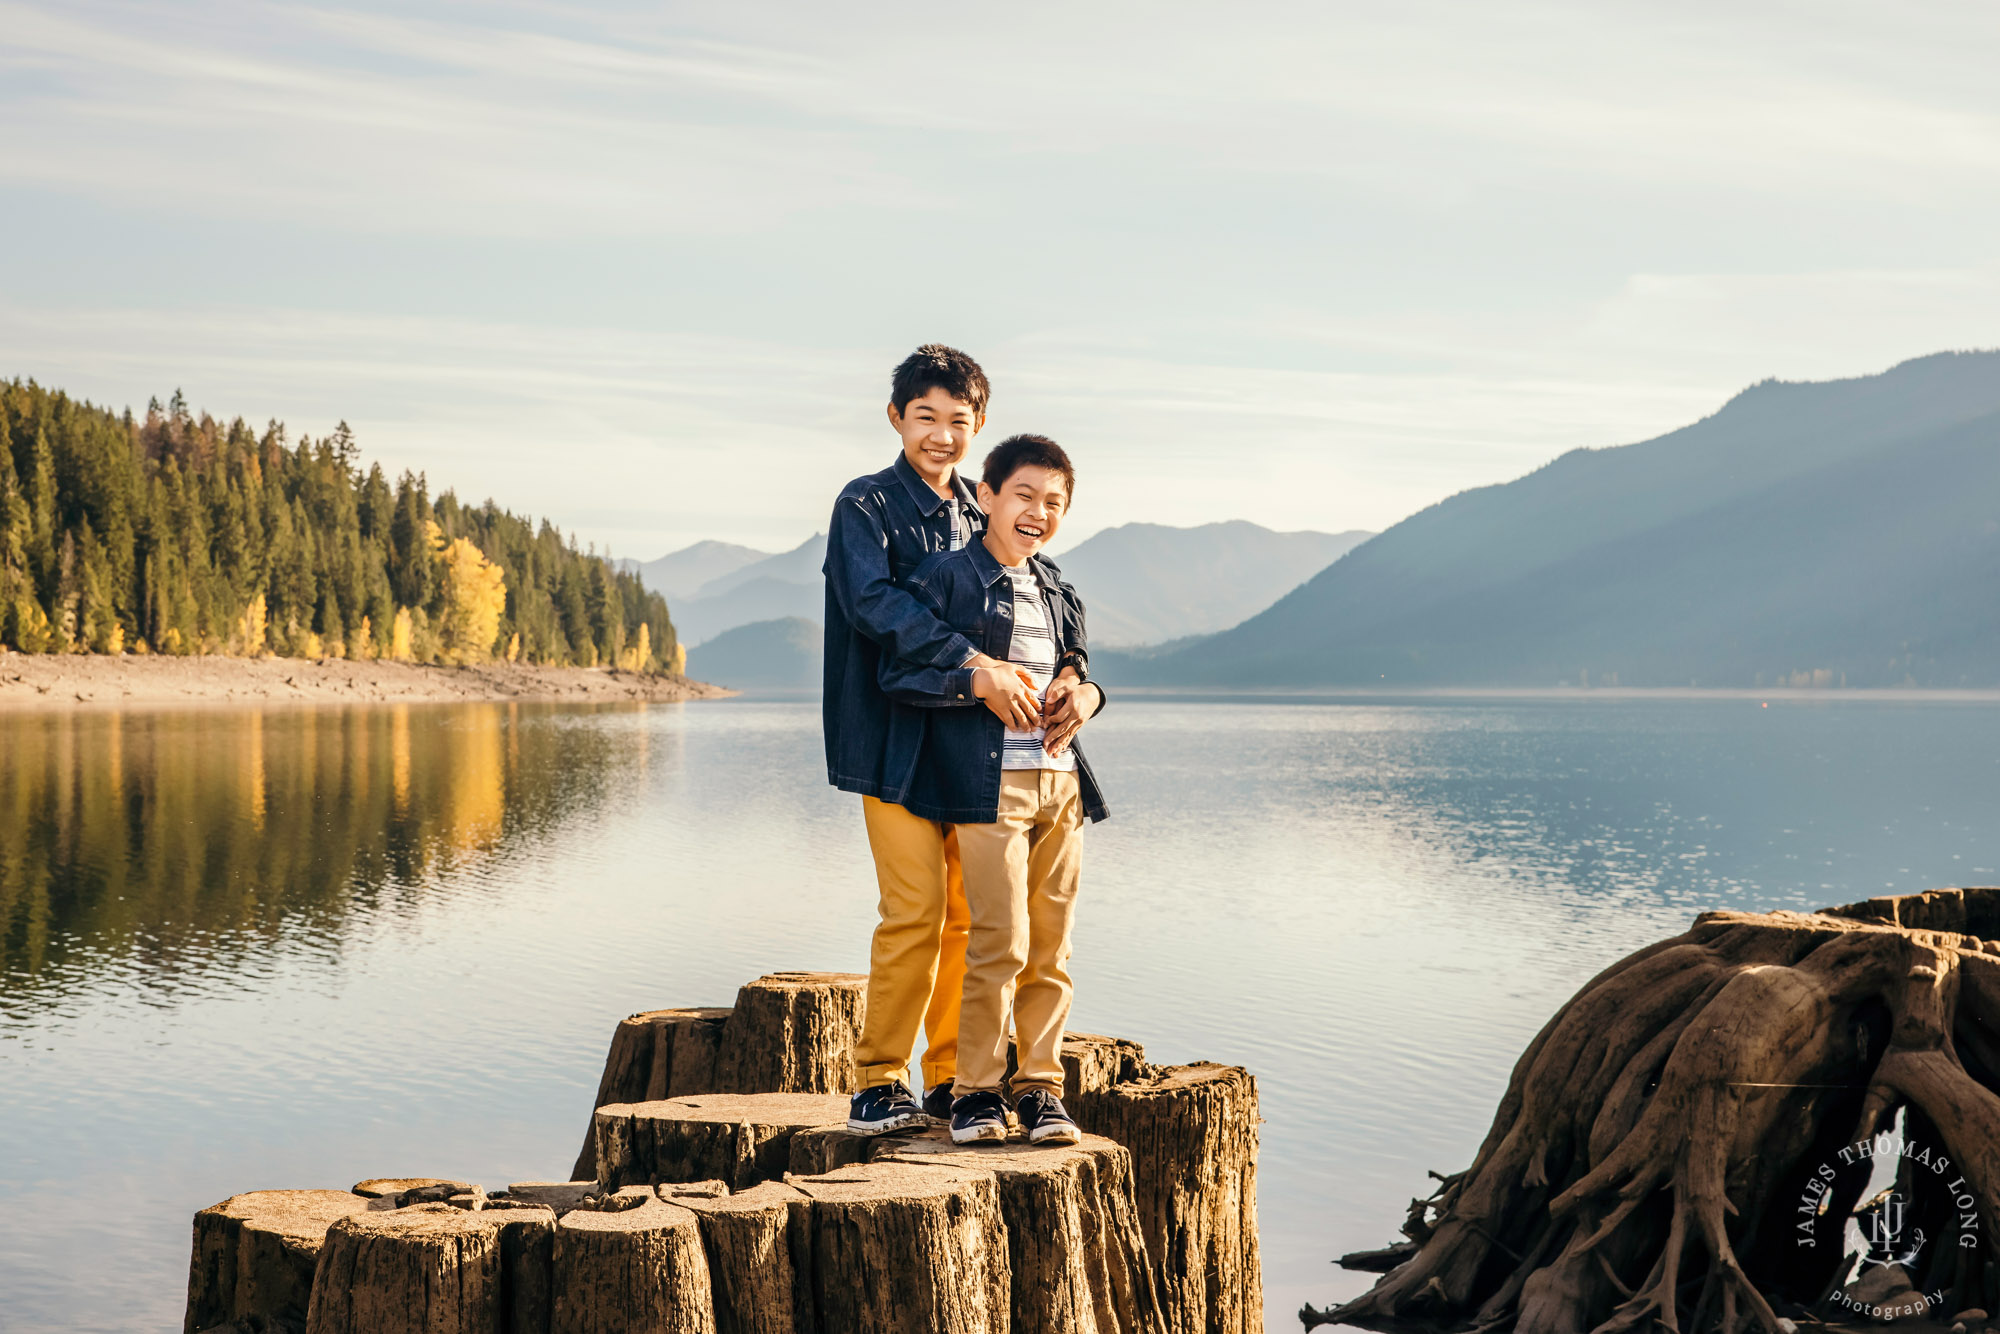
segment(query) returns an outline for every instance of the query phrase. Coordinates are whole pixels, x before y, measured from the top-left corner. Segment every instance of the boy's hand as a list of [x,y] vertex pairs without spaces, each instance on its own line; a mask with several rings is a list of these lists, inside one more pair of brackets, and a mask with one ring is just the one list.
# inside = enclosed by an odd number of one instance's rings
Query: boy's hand
[[1048,690],[1044,742],[1044,749],[1050,756],[1060,756],[1066,751],[1076,733],[1102,706],[1102,692],[1092,684],[1078,680],[1073,673],[1067,670],[1052,682]]
[[975,668],[972,680],[973,693],[1006,725],[1018,731],[1030,730],[1041,725],[1042,713],[1033,680],[1026,671],[1011,665]]

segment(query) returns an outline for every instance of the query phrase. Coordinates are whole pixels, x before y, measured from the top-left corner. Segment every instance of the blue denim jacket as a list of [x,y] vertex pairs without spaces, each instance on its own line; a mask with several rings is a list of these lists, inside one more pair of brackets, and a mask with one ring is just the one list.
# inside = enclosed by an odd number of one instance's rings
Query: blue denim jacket
[[[828,528],[822,709],[829,782],[840,789],[902,804],[906,798],[924,727],[923,715],[910,705],[891,702],[878,685],[879,662],[885,657],[900,658],[940,693],[955,680],[969,684],[971,672],[962,666],[975,648],[901,585],[931,553],[949,551],[951,526],[947,504],[899,453],[891,468],[853,480],[837,498]],[[971,487],[954,475],[954,487],[968,510],[975,537],[983,524]]]
[[[919,816],[952,823],[991,823],[997,819],[1004,723],[971,694],[971,672],[937,673],[885,655],[879,667],[883,692],[900,705],[915,706],[927,719],[908,792],[901,804]],[[930,556],[908,579],[908,590],[952,629],[964,633],[980,651],[1004,662],[1009,656],[1013,632],[1013,586],[1004,569],[980,541],[959,550]],[[1058,655],[1087,652],[1083,603],[1052,562],[1035,556],[1030,563],[1049,605]],[[1085,814],[1095,822],[1109,814],[1092,770],[1078,742],[1071,741]]]

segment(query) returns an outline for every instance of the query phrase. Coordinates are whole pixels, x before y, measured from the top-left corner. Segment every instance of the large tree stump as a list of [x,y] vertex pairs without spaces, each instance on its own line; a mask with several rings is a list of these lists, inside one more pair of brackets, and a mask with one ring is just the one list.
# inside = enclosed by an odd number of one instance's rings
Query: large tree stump
[[359,1213],[340,1219],[329,1228],[315,1273],[306,1334],[490,1334],[504,1326],[506,1279],[500,1228],[487,1215],[442,1204],[424,1204],[396,1210]]
[[799,1130],[845,1123],[849,1108],[845,1095],[795,1094],[711,1095],[599,1108],[596,1114],[597,1156],[606,1187],[720,1179],[736,1190],[781,1177],[789,1170],[791,1139]]
[[1136,1078],[1064,1099],[1078,1122],[1088,1131],[1114,1140],[1130,1150],[1139,1218],[1158,1281],[1162,1307],[1170,1334],[1249,1334],[1263,1329],[1262,1277],[1255,1208],[1255,1183],[1259,1117],[1255,1080],[1242,1068],[1202,1063],[1184,1066],[1148,1067]]
[[853,1093],[852,1051],[861,1031],[866,975],[811,972],[781,972],[766,975],[742,987],[724,1031],[717,1065],[718,1091],[741,1093]]
[[878,1162],[818,1177],[795,1177],[790,1183],[810,1199],[801,1251],[820,1328],[845,1334],[900,1334],[921,1329],[929,1334],[1007,1334],[1011,1301],[1007,1233],[992,1172]]
[[[1649,1328],[1777,1332],[1781,1317],[1851,1315],[1851,1302],[1903,1282],[1944,1298],[1932,1316],[2000,1303],[2000,934],[2000,889],[1979,888],[1882,899],[1805,914],[1702,913],[1688,932],[1637,952],[1591,979],[1545,1026],[1522,1055],[1474,1163],[1413,1208],[1405,1229],[1415,1252],[1355,1302],[1308,1318],[1383,1327],[1514,1328],[1528,1334]],[[1895,1197],[1862,1201],[1879,1151],[1893,1168]],[[1856,1256],[1842,1235],[1866,1237],[1865,1277],[1846,1288]],[[1888,1129],[1902,1136],[1900,1156],[1875,1136]],[[1892,1251],[1876,1254],[1877,1238],[1900,1237]],[[1902,1218],[1870,1220],[1892,1205]]]
[[281,1190],[240,1193],[195,1215],[184,1330],[189,1334],[233,1321],[262,1321],[274,1328],[302,1328],[308,1313],[315,1269],[328,1227],[340,1218],[367,1210],[368,1200],[347,1192],[316,1190]]
[[[791,1138],[789,1172],[800,1175],[819,1175],[835,1171],[840,1168],[869,1161],[875,1148],[883,1142],[883,1138],[858,1135],[846,1129],[844,1121],[840,1124],[800,1130]],[[901,1132],[888,1138],[901,1139]]]
[[778,1182],[767,1182],[738,1193],[675,1199],[697,1216],[710,1271],[718,1334],[817,1334],[810,1286],[797,1254],[805,1247],[806,1195]]
[[1121,1145],[1092,1134],[1074,1146],[1036,1146],[1019,1139],[997,1144],[955,1145],[941,1129],[889,1146],[875,1161],[930,1166],[943,1165],[989,1171],[996,1177],[1010,1260],[1012,1334],[1160,1334],[1164,1329],[1158,1296],[1134,1202],[1131,1157]]
[[[716,1064],[724,1025],[732,1012],[728,1008],[690,1007],[657,1010],[635,1014],[620,1022],[614,1031],[593,1105],[636,1103],[717,1090]],[[584,1144],[569,1179],[588,1180],[596,1178],[594,1133],[587,1129]]]
[[502,1266],[502,1334],[549,1334],[554,1302],[553,1252],[557,1213],[544,1206],[512,1204],[501,1206],[490,1205],[481,1212],[482,1219],[500,1230]]
[[654,1200],[634,1209],[612,1212],[577,1210],[563,1215],[556,1226],[554,1249],[555,1295],[551,1334],[716,1334],[710,1275],[695,1215],[686,1208]]

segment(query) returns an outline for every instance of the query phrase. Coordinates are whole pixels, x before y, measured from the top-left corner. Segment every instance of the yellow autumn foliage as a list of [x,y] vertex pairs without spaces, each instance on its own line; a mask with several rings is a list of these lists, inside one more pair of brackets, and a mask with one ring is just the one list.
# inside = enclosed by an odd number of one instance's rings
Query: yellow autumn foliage
[[440,656],[448,661],[463,663],[484,660],[491,655],[506,602],[505,573],[467,538],[457,538],[443,548],[438,557],[442,579],[445,605],[440,626]]

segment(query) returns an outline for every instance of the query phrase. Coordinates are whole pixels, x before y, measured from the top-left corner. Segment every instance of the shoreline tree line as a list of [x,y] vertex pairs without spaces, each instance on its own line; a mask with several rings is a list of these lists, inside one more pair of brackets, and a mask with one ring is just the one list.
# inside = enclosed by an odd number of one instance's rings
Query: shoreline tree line
[[466,506],[449,490],[431,498],[424,475],[406,472],[392,485],[378,463],[364,470],[346,422],[324,437],[291,442],[275,420],[262,431],[190,412],[179,392],[137,420],[19,379],[0,383],[0,644],[21,652],[378,658],[449,665],[489,660],[679,672],[685,662],[663,597],[558,530],[486,503]]

